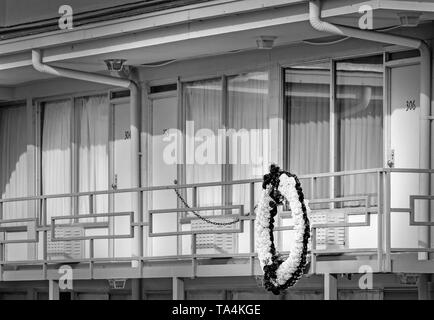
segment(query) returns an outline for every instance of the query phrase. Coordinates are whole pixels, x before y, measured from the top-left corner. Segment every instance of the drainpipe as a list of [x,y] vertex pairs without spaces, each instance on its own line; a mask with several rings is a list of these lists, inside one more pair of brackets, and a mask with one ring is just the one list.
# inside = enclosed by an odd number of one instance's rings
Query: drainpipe
[[[136,83],[128,79],[119,78],[59,67],[50,66],[42,62],[41,50],[32,50],[32,63],[34,68],[40,72],[62,77],[98,83],[118,87],[126,88],[130,90],[130,124],[131,138],[130,142],[131,154],[131,188],[135,188],[140,187],[140,126],[141,122],[140,109],[140,91]],[[142,250],[141,237],[141,227],[134,226],[134,240],[132,246],[132,257],[140,257]],[[139,193],[132,193],[132,209],[134,213],[134,221],[137,222],[141,221],[140,217],[141,213],[141,203]],[[139,261],[132,260],[132,267],[139,267]]]
[[[430,155],[430,142],[431,138],[430,134],[431,96],[431,52],[430,48],[424,41],[417,39],[365,30],[332,24],[321,20],[320,5],[320,1],[316,0],[314,1],[309,1],[309,17],[311,26],[318,31],[324,32],[366,40],[408,47],[419,50],[421,55],[420,72],[420,151],[419,169],[430,169],[434,164],[434,159]],[[419,189],[421,195],[430,195],[430,180],[428,174],[420,174]],[[423,231],[419,232],[419,239],[420,247],[429,247],[430,243],[428,227],[423,227]],[[420,207],[421,209],[421,217],[422,221],[430,221],[429,207],[427,202],[422,202]],[[428,254],[424,252],[419,254],[419,259],[424,260],[428,259]]]

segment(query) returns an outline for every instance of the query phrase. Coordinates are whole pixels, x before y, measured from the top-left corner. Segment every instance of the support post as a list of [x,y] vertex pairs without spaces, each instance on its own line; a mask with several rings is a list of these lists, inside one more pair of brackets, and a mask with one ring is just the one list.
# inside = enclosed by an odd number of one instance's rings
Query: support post
[[34,288],[28,288],[27,291],[27,295],[26,300],[36,300],[36,292]]
[[[131,188],[137,188],[141,187],[141,180],[140,163],[141,159],[140,146],[141,122],[140,97],[140,91],[136,84],[132,83],[130,86],[130,124],[131,138],[130,142],[131,152]],[[136,260],[132,260],[132,267],[135,268],[141,267],[140,263],[143,250],[142,235],[142,228],[138,226],[134,226],[134,235],[132,247],[132,256],[139,258]],[[132,206],[134,214],[134,222],[139,223],[143,222],[141,202],[141,192],[134,192],[132,195]]]
[[141,289],[141,279],[131,279],[131,294],[132,300],[142,300]]
[[59,300],[60,296],[59,286],[59,282],[56,280],[49,279],[49,300]]
[[184,300],[185,298],[185,293],[184,280],[180,278],[176,277],[173,277],[172,280],[173,299],[174,300]]
[[337,279],[336,275],[327,273],[325,274],[324,275],[324,300],[337,300]]
[[429,295],[428,276],[430,275],[424,274],[420,274],[417,285],[418,291],[418,300],[429,300]]

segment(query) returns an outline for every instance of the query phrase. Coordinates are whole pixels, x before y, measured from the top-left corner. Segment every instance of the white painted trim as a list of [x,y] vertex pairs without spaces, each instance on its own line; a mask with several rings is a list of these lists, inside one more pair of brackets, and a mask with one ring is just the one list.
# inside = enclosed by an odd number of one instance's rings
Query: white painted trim
[[87,25],[68,30],[68,39],[65,39],[65,31],[61,30],[28,36],[17,39],[5,40],[0,43],[0,52],[5,53],[19,52],[33,48],[63,44],[67,41],[72,42],[87,40],[104,37],[158,28],[176,24],[225,16],[231,14],[235,14],[268,8],[291,5],[306,2],[305,0],[218,0],[210,2],[196,4],[149,13],[131,17],[106,21]]
[[383,0],[379,1],[377,0],[377,8],[380,9],[398,10],[403,11],[427,12],[434,12],[434,3],[431,1],[417,1],[417,4],[415,4],[415,1],[407,1],[387,0]]
[[[113,20],[109,26],[97,27],[68,31],[68,36],[63,32],[52,35],[45,33],[34,36],[38,38],[24,40],[20,38],[14,42],[2,41],[0,45],[0,52],[10,55],[0,57],[0,70],[22,67],[31,65],[31,56],[24,51],[34,48],[49,47],[45,50],[43,63],[52,62],[95,55],[153,46],[194,39],[209,37],[243,31],[307,21],[308,17],[307,9],[295,4],[303,4],[306,1],[296,0],[289,1],[281,0],[263,1],[259,0],[223,1],[211,2],[193,10],[183,6],[173,13],[165,11],[159,12],[155,19],[140,17],[126,25],[120,20]],[[322,18],[353,13],[357,13],[357,0],[346,1],[345,6],[339,6],[339,3],[328,3],[322,12]],[[367,3],[375,9],[379,7],[378,1],[368,1]],[[234,16],[234,15],[248,12],[252,14]],[[219,21],[209,19],[220,17]],[[89,39],[94,41],[79,42]],[[70,42],[75,42],[73,49]],[[279,10],[269,9],[279,7]]]

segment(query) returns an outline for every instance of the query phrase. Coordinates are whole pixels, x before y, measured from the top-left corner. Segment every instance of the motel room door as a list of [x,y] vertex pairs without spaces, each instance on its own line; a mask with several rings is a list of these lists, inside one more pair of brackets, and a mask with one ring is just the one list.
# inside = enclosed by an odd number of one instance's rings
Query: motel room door
[[[386,165],[395,168],[419,168],[419,134],[420,122],[419,85],[419,73],[420,65],[417,63],[401,65],[394,61],[393,65],[388,67],[388,73],[389,87],[388,94],[390,118],[390,127],[389,146]],[[409,196],[419,194],[419,175],[406,173],[391,173],[391,208],[409,208]],[[391,212],[391,247],[398,247],[413,248],[418,246],[418,227],[409,227],[409,212]]]
[[[111,159],[111,189],[122,189],[131,188],[131,175],[130,134],[130,107],[129,102],[124,102],[120,103],[111,103],[112,124]],[[130,193],[114,194],[111,198],[111,212],[128,212],[132,211],[132,198]],[[131,239],[117,239],[110,241],[110,254],[115,257],[129,257],[131,254]],[[110,229],[110,234],[120,235],[129,233],[129,218],[124,216],[120,217],[111,218]]]
[[[165,159],[165,150],[172,140],[173,133],[177,127],[177,109],[178,107],[176,91],[171,91],[152,99],[152,106],[151,110],[152,116],[152,138],[151,146],[152,150],[149,156],[150,163],[149,170],[150,184],[153,186],[172,185],[177,177],[177,163],[171,163],[170,159]],[[151,238],[150,243],[150,250],[152,255],[156,256],[177,254],[179,249],[176,236],[168,236],[170,237]],[[151,205],[152,209],[165,209],[177,207],[177,200],[174,190],[162,190],[160,191],[152,192],[152,198]],[[153,217],[153,224],[154,232],[172,232],[178,230],[177,213],[170,213],[166,214],[160,214]]]

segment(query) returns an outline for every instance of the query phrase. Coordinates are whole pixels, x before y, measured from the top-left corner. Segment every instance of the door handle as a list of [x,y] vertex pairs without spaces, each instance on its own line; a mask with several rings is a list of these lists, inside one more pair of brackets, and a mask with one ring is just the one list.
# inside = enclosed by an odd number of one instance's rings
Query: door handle
[[117,190],[118,177],[116,173],[114,176],[114,181],[111,185],[111,186],[113,190]]

